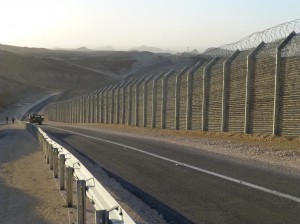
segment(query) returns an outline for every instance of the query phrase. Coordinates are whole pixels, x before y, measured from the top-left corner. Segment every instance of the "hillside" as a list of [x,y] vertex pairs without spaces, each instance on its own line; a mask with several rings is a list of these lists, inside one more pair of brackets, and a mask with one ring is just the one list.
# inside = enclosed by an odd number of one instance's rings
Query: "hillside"
[[24,91],[31,89],[31,86],[27,85],[22,84],[24,83],[17,82],[1,77],[0,78],[0,112],[3,112],[4,108],[5,108],[9,105],[18,101],[19,96],[21,96]]
[[4,51],[0,51],[0,76],[7,78],[14,81],[22,82],[26,84],[30,84],[41,87],[46,88],[57,88],[55,89],[67,88],[79,84],[83,84],[97,81],[101,78],[102,82],[107,82],[111,80],[111,78],[104,74],[80,67],[71,64],[64,61],[47,58],[40,58],[32,56],[21,55],[9,52]]
[[175,65],[190,64],[193,59],[170,54],[157,54],[149,52],[144,52],[130,51],[126,52],[118,51],[91,51],[67,50],[52,50],[40,48],[35,48],[19,47],[0,44],[0,110],[16,102],[19,97],[25,93],[41,92],[41,94],[50,90],[64,92],[62,97],[66,98],[80,95],[95,89],[98,89],[109,83],[132,76],[140,75],[146,72],[154,72],[162,68],[169,69]]

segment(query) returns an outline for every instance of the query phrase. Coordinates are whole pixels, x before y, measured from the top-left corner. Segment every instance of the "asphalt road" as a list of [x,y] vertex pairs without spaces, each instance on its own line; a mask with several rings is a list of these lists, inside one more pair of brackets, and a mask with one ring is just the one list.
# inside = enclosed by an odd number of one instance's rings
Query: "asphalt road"
[[25,113],[21,119],[23,121],[27,120],[30,114],[34,113],[37,114],[47,105],[53,101],[58,96],[56,95],[52,96],[51,96],[47,98],[41,102],[36,105],[32,107]]
[[247,165],[203,152],[197,152],[190,150],[184,150],[180,146],[135,136],[131,137],[121,133],[113,133],[102,129],[92,130],[70,127],[60,127],[67,130],[57,129],[43,124],[42,129],[62,142],[69,151],[74,150],[82,156],[88,158],[92,163],[96,163],[103,167],[109,175],[117,179],[128,189],[148,204],[159,211],[169,223],[176,223],[180,224],[189,223],[239,224],[243,223],[256,224],[296,224],[300,223],[300,191],[299,178],[292,176],[276,173],[270,169],[264,169],[253,165]]

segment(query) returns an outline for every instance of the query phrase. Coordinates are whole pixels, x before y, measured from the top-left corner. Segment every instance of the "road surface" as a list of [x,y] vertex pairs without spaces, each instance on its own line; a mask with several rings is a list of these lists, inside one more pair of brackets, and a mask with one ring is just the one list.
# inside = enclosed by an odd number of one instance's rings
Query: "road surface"
[[100,165],[111,176],[118,180],[126,188],[146,203],[160,212],[169,223],[207,223],[222,224],[233,223],[292,224],[300,223],[300,196],[299,177],[277,173],[260,167],[247,165],[203,152],[184,149],[181,146],[136,136],[131,136],[123,133],[115,133],[101,129],[87,129],[71,126],[56,127],[43,124],[42,129],[59,140],[69,150],[88,158],[90,162]]

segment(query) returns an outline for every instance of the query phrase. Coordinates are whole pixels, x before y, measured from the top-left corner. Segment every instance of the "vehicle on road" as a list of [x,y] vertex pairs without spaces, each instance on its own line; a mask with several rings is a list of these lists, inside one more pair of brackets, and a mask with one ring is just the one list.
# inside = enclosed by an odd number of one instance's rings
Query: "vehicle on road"
[[43,120],[44,122],[44,117],[43,115],[35,114],[31,114],[29,117],[29,122],[32,123],[39,123],[37,124],[42,125]]

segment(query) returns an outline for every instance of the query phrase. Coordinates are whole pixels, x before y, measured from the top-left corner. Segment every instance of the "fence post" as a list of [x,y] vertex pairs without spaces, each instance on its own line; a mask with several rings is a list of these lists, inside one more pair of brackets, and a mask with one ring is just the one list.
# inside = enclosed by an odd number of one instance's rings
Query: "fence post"
[[168,89],[167,87],[168,81],[170,77],[174,72],[174,71],[172,68],[167,74],[163,76],[162,81],[162,94],[161,111],[161,129],[165,129],[166,127],[166,118],[167,100]]
[[157,84],[158,80],[165,74],[162,72],[160,74],[156,76],[153,80],[153,84],[152,99],[152,123],[151,127],[154,128],[156,127],[156,120],[157,112],[156,114],[157,110],[156,112],[157,104]]
[[223,83],[222,102],[222,112],[221,127],[221,131],[224,132],[228,130],[228,109],[227,111],[228,105],[228,97],[229,91],[228,84],[229,68],[232,62],[237,56],[240,52],[239,50],[236,50],[232,55],[223,62]]
[[73,205],[73,173],[74,169],[71,167],[67,167],[66,170],[67,179],[66,184],[67,195],[66,199],[67,207],[72,207]]
[[59,157],[59,174],[60,186],[60,190],[64,190],[65,188],[65,156],[64,154],[60,154]]
[[86,94],[85,97],[84,110],[85,108],[85,122],[83,123],[89,123],[89,108],[90,110],[89,105],[89,94]]
[[192,128],[192,107],[193,91],[194,73],[197,71],[202,64],[200,61],[191,69],[192,70],[188,72],[187,77],[187,94],[186,111],[186,130],[191,130]]
[[72,123],[77,123],[77,104],[76,106],[77,102],[76,103],[77,99],[75,98],[73,98],[72,101],[73,112],[73,116]]
[[106,87],[102,89],[99,95],[100,99],[99,100],[100,103],[99,118],[100,123],[103,123],[104,119],[103,113],[104,111],[104,102],[103,104],[104,100],[104,95],[103,97],[105,90],[108,88]]
[[96,119],[95,113],[96,115],[95,109],[96,111],[96,105],[95,98],[96,98],[95,96],[97,95],[97,91],[93,91],[95,92],[92,92],[91,99],[91,114],[90,112],[91,116],[90,114],[91,118],[91,123],[95,123]]
[[116,111],[116,123],[119,124],[120,122],[120,90],[124,83],[122,83],[117,87],[117,91],[116,104],[116,108],[117,106]]
[[282,98],[281,98],[280,94],[282,91],[282,84],[281,79],[282,77],[280,67],[281,69],[281,52],[284,47],[296,36],[296,33],[293,31],[289,36],[282,41],[276,49],[276,57],[275,74],[275,78],[274,97],[274,103],[273,122],[273,135],[280,135],[281,133],[280,122],[282,114],[281,105]]
[[139,114],[140,109],[139,106],[140,101],[139,103],[140,95],[140,86],[142,82],[143,82],[145,77],[144,76],[136,83],[135,90],[135,126],[139,126],[140,121],[139,116],[140,112]]
[[98,119],[99,107],[99,103],[98,99],[99,95],[99,91],[98,89],[95,93],[94,98],[93,96],[94,104],[94,123],[98,123]]
[[151,75],[147,78],[146,79],[143,84],[143,91],[144,89],[143,96],[143,127],[147,127],[147,122],[148,112],[147,114],[148,106],[148,83],[152,80],[150,79],[154,76],[152,75]]
[[55,148],[53,150],[53,164],[54,178],[57,178],[58,176],[58,153],[59,155],[58,150],[59,149]]
[[83,99],[83,96],[80,96],[78,104],[79,114],[79,123],[84,123],[82,122],[83,120],[83,111],[82,113],[83,110],[82,106],[83,107],[82,103]]
[[78,224],[86,224],[86,181],[84,180],[77,180],[77,210]]
[[106,89],[106,93],[105,108],[105,123],[108,124],[109,122],[108,116],[109,112],[109,107],[108,109],[109,103],[108,104],[109,100],[109,92],[112,88],[112,86],[110,86],[110,87]]
[[175,130],[179,130],[180,126],[180,121],[179,123],[180,115],[180,95],[181,79],[182,75],[188,70],[188,67],[186,67],[182,69],[176,76],[175,93],[175,122],[174,126]]
[[91,123],[91,103],[92,105],[91,100],[91,93],[87,95],[86,100],[86,106],[87,114],[86,112],[87,116],[86,123]]
[[116,86],[112,88],[112,92],[111,99],[112,97],[111,102],[111,111],[110,120],[110,124],[113,124],[114,123],[115,109],[115,91],[118,87],[118,85],[116,85]]
[[259,51],[260,50],[262,49],[265,44],[264,42],[261,42],[254,50],[247,55],[247,69],[246,82],[246,86],[245,113],[244,129],[244,133],[249,133],[250,131],[250,110],[251,96],[252,78],[253,74],[253,70],[254,58]]
[[83,108],[83,99],[84,101],[83,96],[84,98],[83,94],[80,98],[79,105],[80,119],[80,123],[83,123],[83,116],[84,118],[83,113],[84,113]]
[[126,99],[126,89],[130,83],[130,81],[124,85],[122,89],[122,113],[121,124],[125,124],[125,120],[126,116],[125,117],[126,109],[126,101],[125,103]]
[[130,83],[128,90],[128,107],[127,116],[128,114],[127,119],[127,124],[130,125],[131,125],[132,111],[132,91],[133,85],[134,85],[136,81],[134,81]]
[[208,116],[207,112],[208,112],[207,108],[208,100],[208,96],[209,90],[208,92],[209,85],[208,80],[209,82],[210,71],[212,67],[219,59],[218,57],[214,57],[204,68],[203,77],[203,93],[202,110],[202,131],[207,131],[207,120]]
[[73,100],[74,114],[73,124],[74,123],[78,123],[78,116],[77,118],[78,113],[76,112],[78,112],[77,107],[77,101],[78,97],[75,97]]

